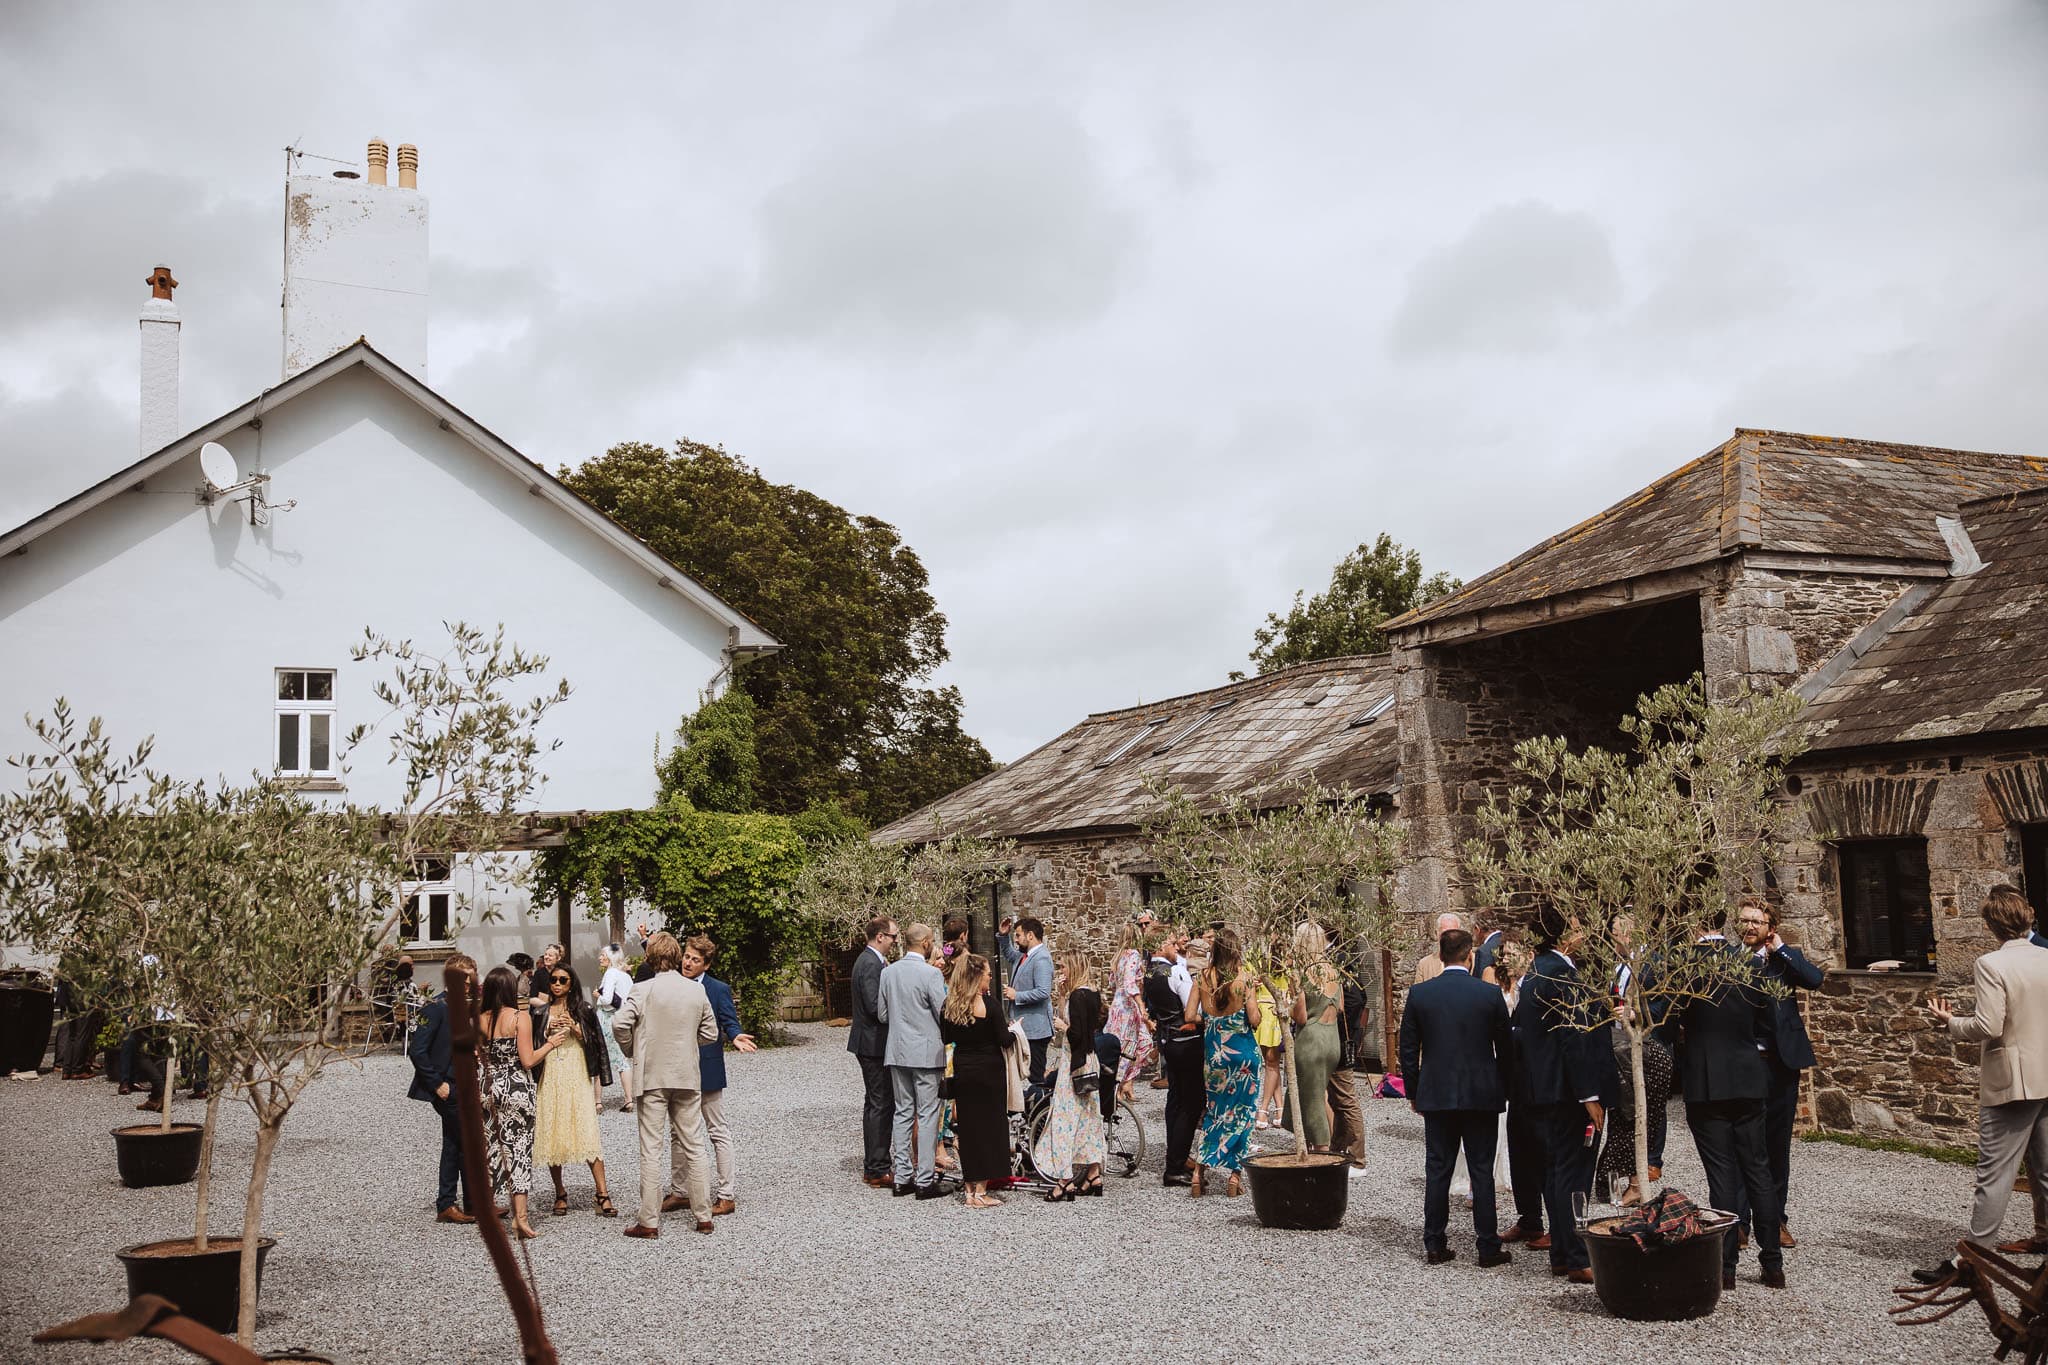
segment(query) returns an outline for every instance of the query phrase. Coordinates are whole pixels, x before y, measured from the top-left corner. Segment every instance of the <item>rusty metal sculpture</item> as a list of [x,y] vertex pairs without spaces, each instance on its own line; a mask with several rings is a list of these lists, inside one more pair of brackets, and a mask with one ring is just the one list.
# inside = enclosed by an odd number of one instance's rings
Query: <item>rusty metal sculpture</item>
[[264,1365],[264,1358],[201,1323],[180,1314],[176,1305],[155,1295],[139,1295],[119,1312],[88,1315],[37,1334],[31,1339],[38,1344],[72,1341],[121,1342],[141,1335],[173,1342],[214,1365]]
[[[2017,1349],[2026,1365],[2038,1365],[2048,1354],[2048,1318],[2044,1318],[2044,1306],[2048,1306],[2048,1259],[2031,1271],[1992,1251],[1966,1241],[1958,1244],[1954,1270],[1933,1284],[1898,1287],[1893,1292],[1907,1301],[1889,1311],[1902,1326],[1925,1325],[1945,1319],[1974,1302],[1983,1310],[1995,1340],[1994,1358],[2002,1360]],[[2002,1289],[2016,1300],[2016,1308],[2008,1311],[1999,1295]]]
[[[486,1138],[478,1064],[479,1043],[473,981],[469,972],[451,966],[444,972],[451,1046],[451,1075],[462,1135],[463,1177],[467,1191],[491,1191],[485,1156]],[[558,1357],[546,1333],[538,1300],[530,1281],[521,1275],[508,1234],[498,1216],[495,1196],[476,1199],[477,1225],[517,1323],[525,1365],[558,1365]]]

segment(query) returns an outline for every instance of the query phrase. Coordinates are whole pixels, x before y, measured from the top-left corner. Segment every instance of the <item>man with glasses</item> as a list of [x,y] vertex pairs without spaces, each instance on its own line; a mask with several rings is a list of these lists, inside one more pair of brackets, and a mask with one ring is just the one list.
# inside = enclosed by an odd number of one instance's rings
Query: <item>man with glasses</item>
[[1764,1125],[1769,1165],[1780,1208],[1780,1245],[1789,1249],[1796,1245],[1785,1211],[1788,1197],[1790,1153],[1802,1071],[1817,1064],[1793,989],[1816,990],[1824,980],[1823,970],[1809,961],[1800,950],[1784,943],[1778,932],[1777,912],[1759,897],[1746,897],[1739,904],[1737,925],[1742,942],[1763,977],[1785,984],[1787,995],[1773,1002],[1771,1027],[1762,1046],[1770,1076],[1765,1106]]
[[852,969],[852,1011],[847,1050],[859,1060],[864,1084],[863,1125],[863,1182],[873,1188],[893,1188],[891,1146],[894,1123],[894,1102],[892,1082],[885,1060],[888,1030],[879,1013],[880,977],[898,936],[896,922],[882,915],[868,921],[865,947],[860,950]]

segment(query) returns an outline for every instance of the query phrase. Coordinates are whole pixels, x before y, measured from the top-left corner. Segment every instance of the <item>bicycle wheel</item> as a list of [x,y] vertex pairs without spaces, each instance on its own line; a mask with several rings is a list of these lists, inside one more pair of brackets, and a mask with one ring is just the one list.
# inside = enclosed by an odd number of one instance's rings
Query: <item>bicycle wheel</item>
[[1107,1147],[1110,1160],[1124,1162],[1123,1177],[1129,1178],[1138,1174],[1147,1152],[1147,1137],[1142,1121],[1129,1101],[1120,1098],[1107,1129]]
[[1072,1170],[1062,1173],[1049,1173],[1038,1165],[1037,1156],[1040,1140],[1051,1117],[1051,1105],[1047,1104],[1040,1107],[1036,1115],[1031,1117],[1026,1125],[1026,1147],[1023,1157],[1033,1178],[1042,1183],[1052,1185],[1072,1178]]

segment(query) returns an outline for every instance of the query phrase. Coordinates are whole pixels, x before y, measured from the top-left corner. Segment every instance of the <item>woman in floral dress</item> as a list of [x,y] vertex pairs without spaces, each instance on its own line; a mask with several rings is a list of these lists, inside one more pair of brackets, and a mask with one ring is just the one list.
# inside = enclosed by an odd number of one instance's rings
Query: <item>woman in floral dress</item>
[[1255,1122],[1260,1090],[1260,1057],[1254,1034],[1262,1017],[1249,974],[1243,970],[1241,940],[1235,930],[1224,928],[1216,931],[1210,966],[1202,971],[1187,1007],[1186,1019],[1190,1024],[1204,1019],[1204,1043],[1206,1108],[1195,1151],[1196,1168],[1190,1195],[1200,1197],[1205,1191],[1205,1174],[1211,1165],[1228,1172],[1227,1195],[1236,1196],[1242,1192],[1240,1175]]
[[555,1047],[552,1039],[537,1049],[532,1044],[532,1015],[517,1004],[523,984],[511,966],[499,966],[487,974],[481,992],[479,1027],[486,1044],[481,1067],[486,1115],[486,1137],[494,1198],[509,1196],[515,1227],[520,1237],[530,1239],[537,1235],[528,1217],[528,1192],[531,1186],[536,1115],[536,1091],[530,1068]]
[[1131,1098],[1135,1079],[1151,1061],[1155,1048],[1142,998],[1144,956],[1139,943],[1140,931],[1136,922],[1126,924],[1113,972],[1107,1031],[1118,1038],[1121,1048],[1121,1059],[1118,1072],[1118,1089],[1125,1099]]
[[1102,997],[1092,988],[1092,973],[1085,955],[1076,947],[1065,943],[1055,955],[1055,975],[1053,988],[1054,1034],[1046,1062],[1046,1073],[1053,1092],[1047,1121],[1033,1152],[1033,1165],[1056,1185],[1045,1197],[1047,1202],[1071,1201],[1079,1195],[1100,1196],[1103,1187],[1101,1173],[1106,1157],[1106,1131],[1097,1096],[1076,1097],[1073,1076],[1100,1072],[1094,1041],[1103,1021]]

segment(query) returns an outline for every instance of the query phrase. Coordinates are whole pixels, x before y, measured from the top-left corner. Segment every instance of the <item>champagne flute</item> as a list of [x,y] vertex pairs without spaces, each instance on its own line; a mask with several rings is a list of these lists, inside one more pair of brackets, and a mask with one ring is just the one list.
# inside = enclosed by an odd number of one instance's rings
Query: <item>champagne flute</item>
[[1575,1190],[1570,1194],[1572,1215],[1575,1226],[1579,1232],[1584,1233],[1589,1223],[1589,1195],[1587,1191]]

